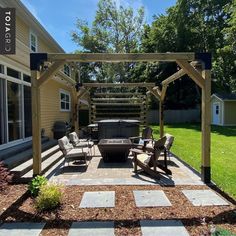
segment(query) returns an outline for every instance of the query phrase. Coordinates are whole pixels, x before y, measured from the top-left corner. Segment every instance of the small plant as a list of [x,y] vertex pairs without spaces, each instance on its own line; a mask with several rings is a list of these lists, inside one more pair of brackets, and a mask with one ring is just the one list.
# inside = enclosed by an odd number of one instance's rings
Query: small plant
[[56,184],[49,184],[41,186],[38,196],[36,199],[36,208],[40,211],[52,210],[59,206],[61,202],[62,196],[61,186],[60,186]]
[[7,168],[5,168],[3,163],[1,161],[0,164],[0,191],[3,191],[8,184],[9,183],[11,182],[12,178],[12,177],[9,172]]
[[38,176],[40,175],[37,176],[34,178],[32,180],[29,184],[28,188],[32,196],[34,197],[38,196],[39,191],[41,187],[42,186],[47,184],[48,180],[47,181],[46,177],[42,176]]
[[210,235],[213,236],[236,236],[236,234],[234,234],[229,231],[225,229],[220,228],[216,228],[215,232]]

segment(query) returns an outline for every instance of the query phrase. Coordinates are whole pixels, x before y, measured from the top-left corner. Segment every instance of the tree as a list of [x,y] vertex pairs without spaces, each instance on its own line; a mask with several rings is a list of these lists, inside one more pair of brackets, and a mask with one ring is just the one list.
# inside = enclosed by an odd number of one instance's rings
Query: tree
[[[144,9],[140,8],[136,12],[130,7],[117,6],[116,1],[114,0],[99,0],[97,7],[96,15],[91,27],[87,23],[80,20],[77,21],[77,31],[72,32],[72,38],[84,52],[117,53],[127,53],[136,52],[139,50],[140,42],[140,38],[142,34],[144,19]],[[93,63],[92,67],[86,66],[80,67],[86,71],[88,77],[96,78],[99,81],[116,81],[121,82],[126,81],[129,76],[129,71],[132,66],[132,63],[122,63],[112,64]]]
[[227,25],[222,31],[222,32],[225,36],[224,41],[224,47],[221,48],[217,50],[217,57],[215,61],[214,60],[213,73],[216,81],[214,88],[215,91],[236,92],[236,0],[234,0],[232,4],[230,3],[226,5],[224,10],[228,13],[230,17],[228,18]]
[[[232,16],[232,0],[182,0],[178,0],[175,6],[168,9],[165,15],[155,16],[154,20],[150,26],[145,26],[142,41],[142,52],[211,52],[213,56],[213,71],[212,75],[213,81],[213,91],[225,90],[230,91],[229,87],[233,86],[233,80],[229,79],[232,72],[232,63],[228,63],[231,59],[225,55],[221,49],[225,47],[225,34],[224,29],[229,25],[228,19]],[[191,80],[185,76],[181,81],[175,81],[175,87],[171,83],[168,88],[166,105],[171,108],[183,104],[179,107],[185,108],[185,103],[190,107],[195,106],[200,100],[200,91],[198,86]],[[143,68],[138,68],[139,75],[151,75],[155,72],[156,81],[160,82],[169,76],[169,73],[174,73],[178,67],[173,63],[157,63],[156,67],[150,66]],[[146,78],[145,79],[150,80],[153,78]],[[228,11],[227,7],[231,9]]]

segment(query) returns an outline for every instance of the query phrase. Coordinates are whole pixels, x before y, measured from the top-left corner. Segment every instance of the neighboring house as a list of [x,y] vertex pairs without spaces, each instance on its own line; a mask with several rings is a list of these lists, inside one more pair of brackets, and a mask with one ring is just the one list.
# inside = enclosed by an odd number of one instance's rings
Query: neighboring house
[[[31,82],[29,65],[30,61],[29,57],[31,52],[64,53],[64,51],[22,3],[18,0],[11,1],[7,0],[1,0],[0,7],[12,7],[16,9],[16,55],[0,55],[0,141],[0,150],[32,139],[32,128],[31,97]],[[47,82],[41,89],[41,126],[45,132],[45,136],[52,138],[53,134],[52,130],[54,122],[58,120],[69,121],[72,117],[71,109],[73,105],[72,96],[72,91],[73,81],[70,83],[66,82],[65,77],[70,76],[71,71],[69,66],[65,66],[64,72]]]
[[212,124],[225,126],[236,125],[236,94],[213,94],[211,97],[212,117]]

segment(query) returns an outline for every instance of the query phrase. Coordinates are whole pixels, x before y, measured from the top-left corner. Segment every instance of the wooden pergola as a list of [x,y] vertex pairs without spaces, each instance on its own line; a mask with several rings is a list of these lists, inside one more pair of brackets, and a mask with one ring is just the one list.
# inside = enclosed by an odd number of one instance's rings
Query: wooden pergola
[[[123,85],[119,83],[119,86],[143,86],[147,88],[149,93],[156,97],[159,101],[160,134],[161,138],[164,134],[164,128],[163,105],[168,85],[172,82],[180,78],[186,74],[202,89],[201,114],[202,134],[201,155],[201,178],[205,183],[209,183],[211,179],[210,166],[210,131],[211,111],[210,107],[211,87],[211,54],[207,53],[146,53],[142,54],[140,53],[120,54],[98,53],[65,54],[45,53],[32,53],[30,58],[32,102],[33,152],[33,174],[38,176],[41,172],[41,126],[40,103],[40,87],[57,73],[65,63],[82,62],[105,62],[109,63],[126,62],[151,62],[158,61],[175,62],[179,65],[181,69],[163,81],[161,89],[153,84],[127,83]],[[78,104],[78,99],[88,92],[86,88],[83,86],[77,93],[75,87],[73,91],[73,98]],[[42,71],[41,68],[46,61],[51,63],[47,70]],[[78,118],[76,115],[73,120],[76,131],[78,129]],[[90,87],[98,87],[102,84],[95,83],[93,84],[89,84]],[[195,68],[195,64],[201,64],[201,68]],[[77,115],[77,103],[73,112]],[[103,86],[112,86],[108,85],[103,84]]]

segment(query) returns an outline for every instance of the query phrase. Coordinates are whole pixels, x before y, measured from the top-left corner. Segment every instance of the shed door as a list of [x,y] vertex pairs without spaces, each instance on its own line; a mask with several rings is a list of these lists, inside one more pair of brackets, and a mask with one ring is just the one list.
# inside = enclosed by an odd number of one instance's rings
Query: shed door
[[213,106],[213,124],[217,124],[216,125],[220,124],[220,108],[219,103],[214,103]]

